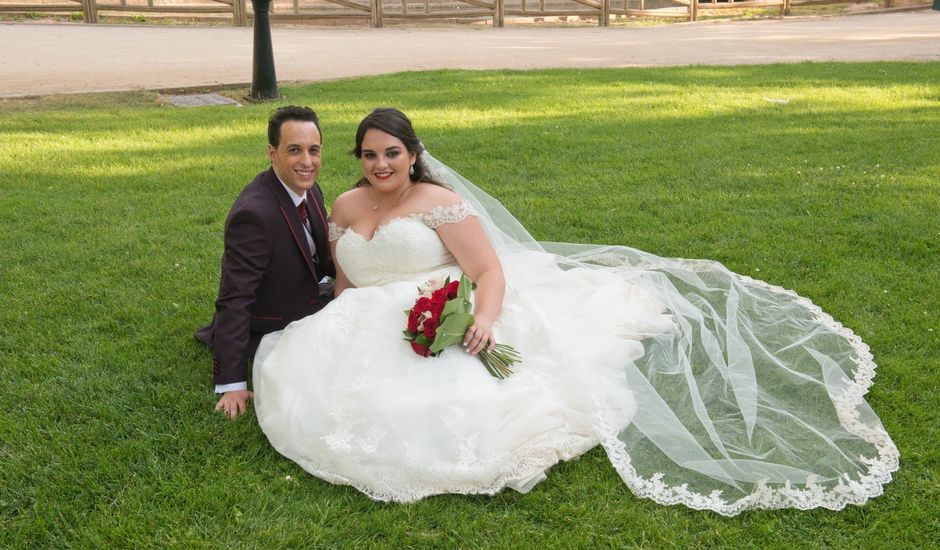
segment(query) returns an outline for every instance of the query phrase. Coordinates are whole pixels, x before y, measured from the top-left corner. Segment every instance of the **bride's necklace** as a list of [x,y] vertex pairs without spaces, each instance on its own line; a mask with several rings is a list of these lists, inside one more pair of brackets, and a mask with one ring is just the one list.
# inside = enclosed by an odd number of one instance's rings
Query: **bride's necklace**
[[[414,183],[410,183],[407,187],[399,193],[397,200],[389,208],[393,208],[399,205],[405,196],[408,192],[414,185]],[[373,197],[373,202],[372,211],[378,211],[383,206],[376,192],[373,187],[372,191]]]

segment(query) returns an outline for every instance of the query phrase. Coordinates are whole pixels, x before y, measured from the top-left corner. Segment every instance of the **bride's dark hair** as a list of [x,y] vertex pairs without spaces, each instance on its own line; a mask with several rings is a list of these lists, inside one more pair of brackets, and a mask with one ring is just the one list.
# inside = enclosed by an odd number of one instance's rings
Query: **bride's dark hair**
[[[410,119],[398,109],[392,108],[376,108],[362,120],[356,132],[355,148],[349,153],[360,159],[362,155],[362,144],[364,136],[369,129],[375,129],[388,134],[402,141],[409,153],[415,154],[414,173],[409,175],[412,182],[423,182],[447,187],[446,185],[433,179],[430,174],[422,158],[423,146],[416,134]],[[363,177],[355,183],[354,188],[369,184],[367,178]]]

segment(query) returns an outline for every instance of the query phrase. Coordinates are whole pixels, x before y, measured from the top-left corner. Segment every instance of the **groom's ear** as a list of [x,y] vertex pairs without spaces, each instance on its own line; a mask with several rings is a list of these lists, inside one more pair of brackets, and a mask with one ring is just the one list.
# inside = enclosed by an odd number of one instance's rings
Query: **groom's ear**
[[269,160],[273,162],[275,160],[276,156],[276,149],[273,145],[269,144],[268,145],[268,154]]

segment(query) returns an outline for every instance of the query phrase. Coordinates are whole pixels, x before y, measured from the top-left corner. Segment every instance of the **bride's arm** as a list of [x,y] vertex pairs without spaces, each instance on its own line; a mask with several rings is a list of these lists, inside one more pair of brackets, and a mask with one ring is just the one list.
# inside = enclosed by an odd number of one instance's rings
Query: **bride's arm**
[[456,223],[446,223],[436,228],[440,237],[466,275],[477,284],[474,312],[475,323],[467,332],[464,344],[468,352],[475,355],[484,349],[491,349],[495,344],[495,338],[493,334],[493,324],[500,313],[505,291],[505,281],[501,264],[483,229],[476,216],[468,216]]
[[338,297],[342,292],[348,288],[355,286],[351,284],[343,271],[341,266],[336,257],[336,246],[337,240],[332,240],[329,244],[336,271],[336,276],[334,284],[334,297]]
[[330,221],[338,230],[335,238],[331,229],[329,241],[330,251],[336,271],[336,276],[334,284],[334,297],[338,297],[345,289],[354,287],[347,278],[337,257],[336,253],[337,243],[341,232],[345,232],[350,224],[346,213],[347,205],[346,207],[347,198],[345,193],[335,200],[331,210]]

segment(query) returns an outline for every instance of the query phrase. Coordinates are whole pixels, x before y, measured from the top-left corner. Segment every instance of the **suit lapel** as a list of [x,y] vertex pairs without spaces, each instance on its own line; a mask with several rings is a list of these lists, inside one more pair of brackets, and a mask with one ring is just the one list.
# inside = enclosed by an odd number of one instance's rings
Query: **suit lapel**
[[300,216],[290,197],[280,182],[272,169],[268,169],[266,181],[270,190],[273,192],[278,202],[280,211],[289,228],[293,241],[301,254],[314,280],[318,280],[317,274],[311,257],[309,248]]

